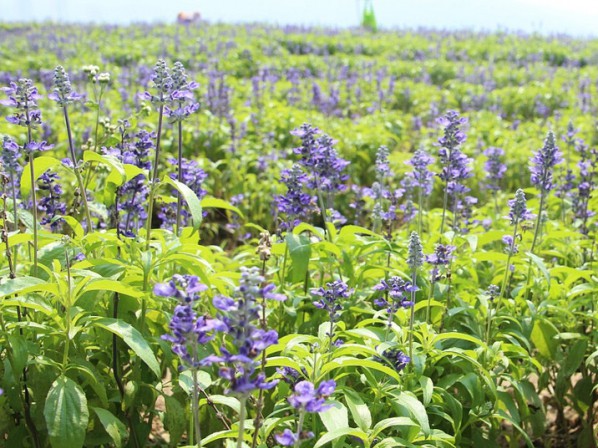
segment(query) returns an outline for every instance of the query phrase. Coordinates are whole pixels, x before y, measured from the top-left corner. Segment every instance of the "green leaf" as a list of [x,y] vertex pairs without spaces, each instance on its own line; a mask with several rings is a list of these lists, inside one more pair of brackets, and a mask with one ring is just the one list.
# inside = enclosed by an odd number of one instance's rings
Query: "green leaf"
[[365,369],[376,370],[386,374],[388,376],[398,381],[400,378],[396,370],[390,368],[378,362],[369,359],[365,359],[345,357],[341,357],[325,364],[321,371],[321,375],[340,368],[357,367],[361,367]]
[[120,281],[111,280],[103,279],[93,280],[87,283],[84,288],[82,292],[97,291],[105,291],[116,292],[120,294],[125,295],[136,298],[140,298],[143,294],[142,292]]
[[309,238],[304,235],[299,235],[291,233],[286,233],[285,240],[289,249],[289,254],[292,261],[291,268],[292,266],[292,281],[295,282],[303,281],[307,272],[310,258],[311,256],[311,247]]
[[550,274],[548,271],[544,262],[541,258],[534,254],[530,252],[527,253],[533,263],[537,266],[545,277],[547,285],[547,292],[550,288]]
[[34,277],[18,277],[16,278],[7,280],[7,281],[0,285],[0,297],[4,297],[9,295],[18,294],[24,294],[30,292],[37,291],[41,285],[45,284],[44,280]]
[[558,331],[553,324],[548,321],[543,319],[540,319],[535,321],[531,334],[531,340],[541,355],[549,359],[555,359],[557,344],[555,337],[558,333]]
[[574,373],[575,373],[583,361],[586,350],[588,344],[586,338],[576,340],[569,348],[561,369],[558,376],[563,375],[568,378]]
[[196,194],[186,185],[170,178],[170,176],[165,176],[163,179],[163,183],[171,186],[178,190],[182,197],[186,202],[192,217],[193,230],[198,230],[203,218],[202,211],[202,204]]
[[360,429],[367,432],[370,428],[372,424],[372,417],[367,404],[365,404],[360,395],[353,390],[345,387],[343,390],[347,404],[353,418],[353,419]]
[[66,447],[73,448],[82,447],[85,440],[85,436],[89,418],[89,412],[86,398],[82,390],[74,381],[63,375],[54,381],[47,395],[44,410],[44,415],[52,448],[62,448]]
[[331,406],[328,410],[318,413],[324,425],[329,432],[342,429],[349,428],[348,417],[348,412],[346,407],[341,403],[337,401],[332,400],[328,400],[326,404]]
[[92,161],[101,163],[109,167],[109,174],[106,180],[116,186],[122,185],[126,180],[127,176],[123,165],[116,157],[109,155],[103,155],[90,150],[86,150],[83,155],[83,160],[87,162]]
[[177,445],[185,431],[186,431],[187,421],[184,408],[177,399],[171,396],[164,395],[166,410],[164,416],[164,425],[170,435],[170,441],[173,446]]
[[92,407],[105,430],[109,434],[117,448],[121,448],[128,435],[127,429],[125,425],[109,411],[105,409],[94,407]]
[[140,332],[129,324],[119,319],[105,318],[96,318],[91,320],[94,325],[109,331],[123,339],[125,342],[146,364],[159,379],[161,375],[160,366],[148,343],[143,337]]
[[374,438],[378,436],[381,432],[388,428],[399,426],[410,426],[419,427],[419,425],[409,417],[394,417],[382,420],[375,425],[372,432],[371,437]]
[[227,210],[235,212],[239,217],[244,218],[243,213],[236,207],[232,205],[228,202],[224,200],[218,198],[210,197],[206,197],[201,200],[201,206],[204,208],[218,208]]
[[[33,176],[35,181],[45,172],[53,167],[61,164],[60,160],[53,157],[45,156],[41,156],[33,159],[34,171]],[[31,173],[29,167],[25,167],[22,173],[20,185],[21,195],[22,198],[26,198],[30,195],[32,186],[31,180]]]
[[456,339],[468,341],[473,343],[482,347],[486,347],[485,343],[479,339],[473,336],[464,333],[452,332],[447,333],[441,333],[434,337],[433,342],[434,344],[442,340],[451,339]]
[[[187,394],[191,396],[193,392],[193,374],[192,370],[187,369],[179,375],[179,385]],[[211,377],[209,373],[204,371],[199,370],[197,374],[199,386],[201,389],[206,390],[213,382]]]
[[430,402],[431,402],[433,393],[433,384],[432,380],[428,377],[424,376],[419,377],[419,382],[422,388],[423,396],[423,402],[426,407]]
[[396,394],[392,394],[395,396],[395,403],[407,409],[413,417],[419,424],[423,433],[427,436],[430,435],[430,429],[428,417],[424,405],[414,396],[406,392],[400,392]]
[[363,441],[367,441],[368,437],[366,433],[360,430],[351,428],[345,428],[332,431],[327,433],[319,439],[313,448],[319,448],[332,441],[338,439],[342,437],[350,436],[355,437]]
[[[240,412],[240,403],[238,399],[233,397],[226,396],[220,395],[210,395],[209,399],[212,403],[226,406],[238,413]],[[207,404],[207,399],[205,398],[200,400],[200,405],[204,405]]]

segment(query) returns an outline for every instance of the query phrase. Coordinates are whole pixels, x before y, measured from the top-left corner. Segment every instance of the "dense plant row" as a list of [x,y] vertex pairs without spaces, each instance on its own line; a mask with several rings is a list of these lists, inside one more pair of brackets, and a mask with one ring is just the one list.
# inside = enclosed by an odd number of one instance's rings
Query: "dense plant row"
[[2,235],[0,428],[5,445],[41,447],[183,445],[255,447],[530,446],[595,446],[598,372],[595,185],[597,170],[594,41],[507,34],[442,33],[429,31],[390,33],[202,24],[199,28],[156,26],[106,27],[5,25],[0,28],[2,57],[0,226]]

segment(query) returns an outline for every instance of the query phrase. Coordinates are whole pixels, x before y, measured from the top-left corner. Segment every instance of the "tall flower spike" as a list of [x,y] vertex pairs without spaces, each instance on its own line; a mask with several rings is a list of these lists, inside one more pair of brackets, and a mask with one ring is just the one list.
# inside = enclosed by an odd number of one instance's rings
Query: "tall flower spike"
[[549,131],[545,140],[542,148],[538,150],[530,160],[532,164],[530,168],[531,174],[531,183],[535,186],[543,193],[550,192],[553,188],[553,168],[562,161],[562,154],[556,145],[555,138],[553,132]]
[[510,220],[510,224],[533,218],[532,215],[527,209],[526,199],[525,194],[522,189],[518,189],[515,195],[515,199],[509,200],[508,204],[510,208],[509,215]]
[[37,100],[41,98],[31,79],[22,78],[15,82],[11,82],[9,87],[4,87],[0,89],[7,94],[8,99],[0,101],[0,104],[14,108],[18,111],[13,115],[6,116],[7,121],[13,124],[25,127],[29,127],[33,128],[42,123],[41,115],[41,111],[37,109]]
[[424,149],[418,149],[410,160],[405,162],[413,167],[413,170],[406,174],[407,177],[411,178],[410,186],[414,188],[416,187],[421,189],[424,196],[429,196],[432,191],[434,180],[434,174],[427,167],[434,162],[434,158],[427,153]]
[[505,153],[503,149],[495,147],[490,147],[482,153],[488,158],[485,164],[485,170],[487,174],[487,181],[485,185],[489,190],[496,191],[500,189],[500,182],[503,178],[507,169],[506,165],[501,161]]
[[413,272],[419,267],[423,265],[424,258],[423,249],[418,233],[414,231],[411,234],[409,238],[409,242],[407,263]]
[[68,75],[63,67],[59,65],[54,69],[54,91],[47,97],[57,102],[61,107],[65,107],[65,106],[81,99],[81,96],[72,90],[72,86]]
[[202,361],[203,365],[223,364],[219,371],[219,376],[229,382],[229,392],[246,398],[248,394],[257,389],[270,389],[276,385],[279,380],[266,381],[265,374],[261,372],[256,374],[256,369],[259,364],[258,360],[263,351],[278,341],[278,335],[276,331],[259,328],[253,323],[259,319],[261,308],[257,301],[258,298],[281,301],[286,300],[285,296],[274,293],[274,285],[270,284],[263,287],[264,277],[260,275],[258,267],[241,268],[241,279],[240,284],[235,293],[235,299],[222,296],[215,297],[213,301],[214,306],[220,311],[220,320],[225,323],[228,343],[220,348],[221,355],[210,355]]
[[156,95],[146,92],[142,95],[142,98],[149,100],[157,107],[164,105],[170,100],[169,96],[172,92],[173,82],[169,68],[165,61],[161,59],[159,59],[154,67],[152,78],[155,87]]

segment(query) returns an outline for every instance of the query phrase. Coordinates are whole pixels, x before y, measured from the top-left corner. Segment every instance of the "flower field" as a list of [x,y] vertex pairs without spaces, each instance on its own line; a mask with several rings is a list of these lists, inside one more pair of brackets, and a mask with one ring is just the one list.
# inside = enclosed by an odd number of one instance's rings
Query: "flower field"
[[224,24],[100,26],[0,24],[0,244],[0,446],[44,448],[113,447],[411,447],[595,447],[598,436],[598,265],[596,244],[598,197],[598,41],[508,33],[342,30]]

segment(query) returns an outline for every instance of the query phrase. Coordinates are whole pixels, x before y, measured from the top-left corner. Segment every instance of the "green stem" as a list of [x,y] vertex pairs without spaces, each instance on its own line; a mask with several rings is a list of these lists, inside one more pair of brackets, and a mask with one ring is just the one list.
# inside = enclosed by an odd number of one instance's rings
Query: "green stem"
[[542,221],[542,215],[545,199],[545,194],[543,191],[541,192],[539,210],[536,225],[536,226],[533,239],[532,244],[530,251],[533,255],[534,249],[539,235]]
[[87,226],[85,233],[89,233],[92,229],[92,221],[89,206],[87,199],[86,188],[80,173],[74,147],[69,117],[66,105],[63,108],[69,146],[71,160],[73,164],[75,174],[84,206],[86,216]]
[[[414,318],[414,314],[416,295],[416,291],[412,289],[411,294],[411,301],[412,303],[410,317],[409,340],[409,353],[410,361],[413,365],[413,338]],[[412,275],[412,284],[415,288],[416,284],[416,276],[418,270],[414,269]]]
[[448,203],[448,182],[446,182],[443,199],[443,210],[441,223],[440,232],[440,237],[441,239],[443,233],[446,216],[446,211]]
[[97,152],[98,146],[99,121],[101,108],[101,99],[103,91],[103,87],[101,85],[100,87],[100,91],[98,96],[96,97],[97,101],[97,105],[96,120],[95,127],[94,148],[94,152]]
[[161,134],[163,118],[163,112],[164,106],[160,104],[159,113],[159,118],[155,153],[154,164],[150,181],[150,187],[146,228],[146,250],[150,250],[151,234],[152,226],[153,204],[155,195],[157,188],[157,178],[159,157],[161,138]]
[[37,211],[36,190],[35,185],[34,162],[33,153],[30,153],[29,158],[30,177],[31,185],[32,210],[33,224],[33,256],[34,276],[38,276],[38,224]]
[[[530,251],[531,254],[534,254],[534,250],[539,236],[542,222],[542,213],[545,200],[545,192],[541,191],[540,201],[538,214],[536,224],[534,235]],[[531,278],[532,268],[532,261],[531,256],[528,265],[528,270],[526,282],[526,286],[528,289],[526,295],[529,299],[529,287]]]
[[422,188],[419,188],[418,197],[418,234],[422,236],[423,230],[423,195]]
[[294,444],[294,448],[299,448],[301,444],[301,433],[302,433],[305,416],[305,411],[302,409],[300,412],[296,435],[296,440]]
[[199,392],[198,369],[194,367],[193,372],[193,400],[192,404],[193,416],[195,435],[195,439],[197,447],[200,448],[202,443],[201,432],[199,417]]
[[[178,182],[182,183],[183,180],[182,171],[182,121],[178,120]],[[180,235],[181,219],[182,198],[181,194],[177,190],[177,197],[176,220],[176,236]]]
[[430,288],[430,292],[428,297],[426,313],[426,322],[430,324],[430,319],[431,301],[434,294],[435,282],[436,281],[432,280]]
[[65,261],[67,272],[67,287],[65,309],[65,346],[63,354],[62,370],[64,375],[66,371],[68,364],[70,341],[71,313],[70,314],[71,298],[71,278],[70,263],[68,251],[68,245],[65,251]]
[[240,400],[239,426],[237,442],[237,448],[243,448],[244,436],[246,413],[247,395],[243,395],[243,396]]

